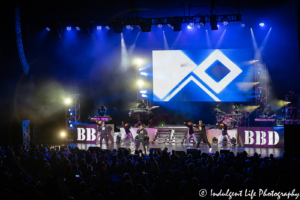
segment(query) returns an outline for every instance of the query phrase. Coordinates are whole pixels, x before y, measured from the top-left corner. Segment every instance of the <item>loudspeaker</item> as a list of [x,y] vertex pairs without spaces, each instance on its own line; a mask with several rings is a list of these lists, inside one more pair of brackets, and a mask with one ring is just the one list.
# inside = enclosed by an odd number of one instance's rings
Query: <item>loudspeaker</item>
[[89,147],[88,151],[89,150],[91,152],[96,151],[100,151],[101,150],[100,147]]
[[163,151],[159,148],[150,148],[149,152],[158,151],[156,152],[160,152]]
[[299,150],[299,146],[300,136],[299,132],[300,128],[300,125],[296,124],[285,124],[284,127],[284,151],[285,151],[293,157],[296,158],[300,155]]
[[220,150],[220,154],[222,154],[223,153],[226,157],[227,155],[230,151],[231,150],[229,150]]
[[185,157],[186,156],[185,151],[176,151],[176,154],[180,157]]
[[191,154],[192,155],[196,153],[197,153],[198,150],[196,149],[187,149],[187,155]]
[[67,147],[68,146],[60,146],[60,151],[64,151]]

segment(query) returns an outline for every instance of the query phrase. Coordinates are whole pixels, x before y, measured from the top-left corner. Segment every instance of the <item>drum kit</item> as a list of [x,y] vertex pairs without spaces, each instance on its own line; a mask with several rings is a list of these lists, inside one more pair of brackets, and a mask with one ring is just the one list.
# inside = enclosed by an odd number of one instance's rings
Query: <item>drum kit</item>
[[242,124],[244,115],[243,113],[245,113],[238,108],[234,109],[231,113],[227,113],[223,111],[218,108],[214,108],[214,110],[216,117],[216,121],[219,123],[223,122],[227,127],[228,129],[232,129],[237,127]]

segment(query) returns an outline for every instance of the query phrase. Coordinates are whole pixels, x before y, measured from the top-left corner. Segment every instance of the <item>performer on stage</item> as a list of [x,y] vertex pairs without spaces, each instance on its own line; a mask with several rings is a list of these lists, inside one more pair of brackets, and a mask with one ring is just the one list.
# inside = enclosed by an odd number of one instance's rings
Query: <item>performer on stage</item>
[[98,133],[97,135],[95,144],[97,144],[97,142],[100,136],[100,148],[102,148],[102,140],[105,139],[107,150],[108,148],[108,135],[109,133],[108,128],[105,124],[105,123],[100,120],[98,121],[97,122],[97,129]]
[[203,124],[202,120],[199,120],[199,125],[194,124],[194,126],[198,127],[199,131],[199,140],[197,144],[197,148],[199,149],[199,147],[201,140],[205,140],[208,144],[210,153],[211,151],[211,145],[208,140],[206,133],[205,124]]
[[147,105],[146,105],[144,100],[142,100],[140,104],[139,103],[138,108],[147,108]]
[[136,145],[136,149],[137,151],[140,144],[141,142],[144,148],[145,154],[146,156],[147,152],[144,139],[145,139],[145,138],[148,134],[147,130],[145,129],[144,129],[143,125],[139,125],[139,129],[137,130],[138,138]]
[[223,149],[223,141],[226,137],[229,142],[232,150],[232,144],[229,136],[227,131],[227,127],[223,122],[219,125],[220,124],[216,123],[218,129],[222,130],[222,138],[221,142],[222,144],[222,148],[220,149]]
[[188,132],[189,136],[187,139],[187,146],[188,144],[187,148],[189,149],[190,148],[189,144],[190,138],[191,140],[192,136],[197,144],[197,140],[195,134],[193,130],[193,123],[191,122],[187,122],[189,123],[184,122],[184,126],[185,124],[188,128]]
[[126,123],[124,126],[125,132],[126,134],[123,139],[123,145],[121,146],[125,147],[125,141],[127,137],[130,137],[132,141],[132,142],[136,143],[134,139],[130,130],[130,128],[131,128],[129,123]]
[[106,108],[104,105],[101,105],[98,109],[98,115],[101,116],[105,116],[106,114],[107,109]]
[[272,106],[268,105],[267,106],[263,113],[267,118],[271,118],[275,116],[275,112],[274,111],[271,107]]

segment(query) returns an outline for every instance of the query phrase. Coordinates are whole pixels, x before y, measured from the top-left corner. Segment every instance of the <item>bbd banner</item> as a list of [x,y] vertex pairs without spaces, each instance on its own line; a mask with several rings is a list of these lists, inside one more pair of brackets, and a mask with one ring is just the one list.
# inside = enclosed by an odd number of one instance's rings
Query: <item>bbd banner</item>
[[282,127],[238,127],[238,145],[245,147],[262,147],[266,148],[273,147],[284,147],[284,128]]
[[[94,124],[76,124],[78,125],[74,125],[75,131],[75,132],[73,135],[73,142],[76,143],[80,143],[95,144],[96,142],[97,134],[97,126]],[[108,139],[110,143],[114,143],[114,137],[113,139],[114,131],[114,124],[106,124],[109,130]],[[105,144],[104,140],[102,143]],[[100,142],[98,141],[97,141],[98,144]],[[101,138],[97,139],[100,140],[100,139]]]

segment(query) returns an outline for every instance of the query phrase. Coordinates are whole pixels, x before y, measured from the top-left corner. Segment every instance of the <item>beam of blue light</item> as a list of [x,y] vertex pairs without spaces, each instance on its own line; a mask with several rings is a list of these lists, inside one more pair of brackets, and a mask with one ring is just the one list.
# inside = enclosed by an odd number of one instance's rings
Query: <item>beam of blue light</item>
[[263,23],[258,24],[262,27],[266,24]]
[[140,72],[140,75],[144,76],[148,76],[148,73],[144,72]]
[[147,90],[140,90],[141,95],[142,94],[146,94],[147,92]]
[[186,27],[189,29],[193,28],[189,25]]
[[141,94],[143,95],[141,96],[146,98],[148,96],[144,94]]
[[166,50],[170,49],[169,48],[166,37],[164,31],[163,32],[164,45],[164,49]]

